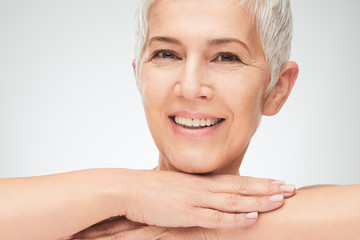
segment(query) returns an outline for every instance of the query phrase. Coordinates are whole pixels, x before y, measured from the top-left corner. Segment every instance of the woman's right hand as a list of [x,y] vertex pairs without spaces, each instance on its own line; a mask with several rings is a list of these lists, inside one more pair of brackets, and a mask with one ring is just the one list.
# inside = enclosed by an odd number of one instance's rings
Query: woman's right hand
[[284,201],[284,196],[289,197],[295,194],[295,186],[272,180],[229,175],[209,176],[194,175],[176,172],[160,171],[143,170],[139,171],[130,171],[126,178],[127,183],[123,198],[125,213],[125,217],[133,221],[152,225],[168,227],[192,227],[196,226],[206,228],[223,228],[244,227],[252,224],[256,221],[258,212],[265,212],[274,210],[282,206]]

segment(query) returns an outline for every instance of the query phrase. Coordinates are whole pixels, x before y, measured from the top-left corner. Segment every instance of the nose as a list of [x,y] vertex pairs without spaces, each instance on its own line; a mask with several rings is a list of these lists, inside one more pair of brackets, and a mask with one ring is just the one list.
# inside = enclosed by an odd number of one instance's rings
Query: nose
[[213,99],[214,95],[212,87],[210,83],[207,68],[197,60],[195,58],[191,59],[189,58],[186,62],[181,72],[174,88],[175,96],[189,100],[204,100],[208,101]]

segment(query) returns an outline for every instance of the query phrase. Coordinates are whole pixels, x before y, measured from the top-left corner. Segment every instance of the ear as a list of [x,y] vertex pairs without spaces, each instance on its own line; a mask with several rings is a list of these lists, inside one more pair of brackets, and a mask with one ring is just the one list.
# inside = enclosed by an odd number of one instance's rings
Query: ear
[[293,87],[295,82],[298,75],[299,69],[297,63],[293,62],[287,62],[280,72],[278,81],[268,96],[265,102],[263,109],[263,115],[272,116],[279,112],[282,107],[286,101]]

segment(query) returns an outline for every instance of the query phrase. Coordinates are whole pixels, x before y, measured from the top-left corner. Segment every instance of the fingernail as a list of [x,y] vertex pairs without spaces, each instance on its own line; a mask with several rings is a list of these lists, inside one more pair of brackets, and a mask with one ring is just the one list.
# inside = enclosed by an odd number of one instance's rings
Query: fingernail
[[284,198],[283,194],[277,194],[279,195],[275,195],[268,197],[271,202],[281,202],[285,199]]
[[252,213],[247,213],[246,216],[248,219],[257,219],[258,215],[258,212],[250,212]]
[[295,187],[296,189],[295,185],[291,185],[285,184],[286,185],[281,185],[280,188],[281,191],[284,192],[290,193],[295,191]]
[[274,184],[286,184],[284,183],[286,182],[282,181],[275,180],[270,183]]

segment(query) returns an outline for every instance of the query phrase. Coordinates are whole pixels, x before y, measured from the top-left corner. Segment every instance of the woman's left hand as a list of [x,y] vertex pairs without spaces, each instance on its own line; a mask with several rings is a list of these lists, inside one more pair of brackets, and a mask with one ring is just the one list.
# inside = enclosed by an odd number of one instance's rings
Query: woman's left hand
[[143,240],[149,239],[170,240],[181,240],[185,239],[192,240],[204,239],[209,240],[219,240],[218,231],[215,229],[206,229],[197,227],[187,228],[171,228],[154,226],[150,226],[138,223],[133,222],[123,217],[118,218],[102,222],[94,225],[78,233],[71,237],[64,239],[85,240],[116,240],[121,239],[125,240],[130,239]]

